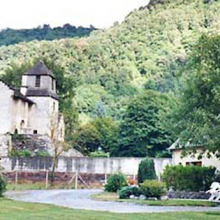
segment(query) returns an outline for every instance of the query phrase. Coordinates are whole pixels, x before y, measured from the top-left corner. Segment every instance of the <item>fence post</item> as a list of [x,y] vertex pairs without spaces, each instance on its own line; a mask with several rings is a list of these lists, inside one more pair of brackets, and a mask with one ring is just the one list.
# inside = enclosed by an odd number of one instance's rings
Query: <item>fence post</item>
[[46,174],[46,185],[45,186],[47,190],[48,188],[48,183],[49,175],[49,171],[47,169]]
[[77,191],[78,187],[78,170],[76,171],[75,180],[75,188]]
[[15,182],[14,189],[16,190],[17,189],[18,179],[18,171],[15,171]]
[[107,179],[108,177],[106,173],[105,174],[105,186],[107,183]]

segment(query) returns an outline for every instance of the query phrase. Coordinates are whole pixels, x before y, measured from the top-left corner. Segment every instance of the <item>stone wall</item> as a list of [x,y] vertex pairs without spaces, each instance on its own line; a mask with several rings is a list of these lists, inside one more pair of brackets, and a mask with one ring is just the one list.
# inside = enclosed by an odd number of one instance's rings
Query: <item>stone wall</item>
[[12,103],[12,99],[13,91],[7,86],[2,82],[0,81],[0,118],[0,134],[5,134],[8,132],[13,132],[12,129],[12,120],[13,120],[11,111]]
[[210,198],[208,197],[212,196],[208,193],[204,192],[196,192],[180,191],[168,191],[167,194],[168,197],[172,199],[201,199],[206,200]]
[[[0,158],[3,157],[7,157],[9,152],[10,152],[12,145],[11,140],[11,136],[9,135],[1,135],[0,133]],[[1,163],[0,166],[1,168]]]
[[[59,172],[70,172],[74,173],[76,172],[88,174],[110,174],[120,172],[126,175],[137,175],[139,163],[141,162],[142,158],[85,158],[87,157],[82,158],[78,158],[60,157],[58,161],[58,165],[56,171]],[[6,157],[2,157],[1,164],[4,168],[6,172],[17,171],[31,172],[36,171],[40,172],[41,171],[51,170],[52,164],[52,157],[40,157],[26,158]],[[172,164],[172,159],[155,159],[155,167],[157,175],[160,179],[161,174],[163,170],[168,164]]]

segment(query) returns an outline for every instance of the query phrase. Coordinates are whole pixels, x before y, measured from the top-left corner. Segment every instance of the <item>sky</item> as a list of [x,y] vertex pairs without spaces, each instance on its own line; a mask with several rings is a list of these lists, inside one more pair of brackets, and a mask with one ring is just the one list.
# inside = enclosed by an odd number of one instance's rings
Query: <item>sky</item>
[[19,29],[26,28],[31,28],[39,26],[39,25],[48,24],[52,27],[61,26],[67,23],[77,26],[83,26],[88,27],[90,24],[98,28],[107,28],[113,25],[114,22],[117,21],[121,22],[131,11],[140,7],[147,5],[149,0],[0,0],[0,29],[9,28]]

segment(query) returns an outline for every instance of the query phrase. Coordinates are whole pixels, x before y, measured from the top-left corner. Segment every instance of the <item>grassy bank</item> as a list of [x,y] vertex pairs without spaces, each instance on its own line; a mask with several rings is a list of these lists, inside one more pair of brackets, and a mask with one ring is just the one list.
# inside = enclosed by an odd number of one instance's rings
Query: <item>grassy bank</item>
[[159,220],[189,220],[187,219],[196,220],[213,220],[220,219],[220,213],[166,213],[166,215],[162,214],[118,214],[106,212],[97,212],[91,211],[75,210],[49,205],[37,204],[33,204],[20,202],[16,202],[6,199],[0,199],[0,220],[27,220],[31,219],[38,220],[48,220],[46,219],[55,220],[104,220],[102,219],[109,220]]
[[155,201],[143,200],[145,201],[130,199],[119,199],[117,194],[115,193],[110,193],[104,192],[92,196],[92,198],[96,200],[109,201],[128,202],[135,203],[143,205],[156,206],[190,206],[209,207],[214,207],[218,204],[212,202],[206,201],[194,200],[176,200]]

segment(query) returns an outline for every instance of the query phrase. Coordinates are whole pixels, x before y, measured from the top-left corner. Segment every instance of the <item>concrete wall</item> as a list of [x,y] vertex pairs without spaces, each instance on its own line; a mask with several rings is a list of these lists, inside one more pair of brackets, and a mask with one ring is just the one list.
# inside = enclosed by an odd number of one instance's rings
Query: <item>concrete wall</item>
[[172,155],[173,153],[173,164],[176,165],[183,164],[181,165],[186,166],[186,163],[190,163],[201,162],[202,164],[202,166],[212,166],[216,167],[220,172],[220,159],[216,158],[212,153],[212,157],[210,158],[207,157],[207,154],[203,154],[202,158],[200,159],[198,159],[199,154],[203,151],[200,149],[199,148],[196,154],[189,154],[186,156],[182,157],[182,150],[180,149],[175,149],[177,150],[173,150]]
[[[79,173],[102,174],[110,174],[118,172],[122,172],[123,174],[130,175],[137,175],[139,163],[141,162],[142,158],[74,158],[60,157],[58,162],[58,166],[56,170],[58,172],[74,172],[78,171]],[[23,158],[5,157],[1,159],[1,164],[7,172],[15,170],[22,171],[42,171],[51,170],[52,164],[52,157],[32,158]],[[155,166],[157,175],[159,178],[161,174],[166,165],[173,163],[171,159],[155,159]]]

